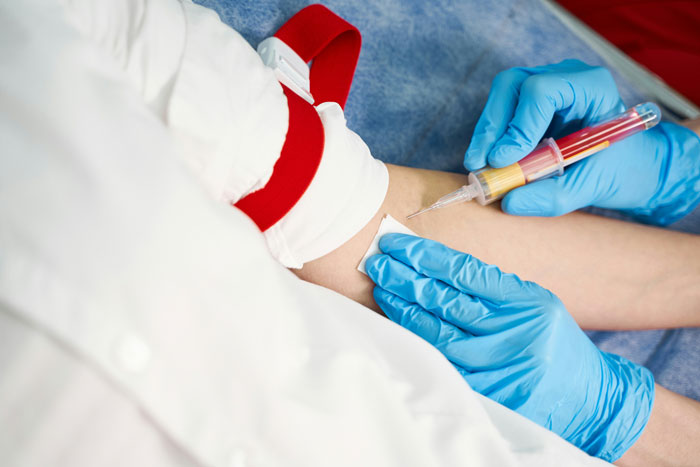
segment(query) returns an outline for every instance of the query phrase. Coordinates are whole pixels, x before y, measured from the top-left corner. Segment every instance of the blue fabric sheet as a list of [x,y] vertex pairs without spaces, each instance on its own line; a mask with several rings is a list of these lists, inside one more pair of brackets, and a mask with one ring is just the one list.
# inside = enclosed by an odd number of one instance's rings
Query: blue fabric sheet
[[[477,119],[486,100],[492,79],[499,71],[515,66],[531,66],[557,62],[566,58],[577,58],[591,64],[603,64],[603,60],[557,20],[539,0],[440,0],[425,2],[419,0],[358,2],[353,0],[330,0],[321,2],[359,28],[363,36],[363,47],[346,111],[349,126],[366,141],[375,157],[391,163],[416,167],[463,172],[462,159]],[[650,368],[660,383],[671,389],[700,400],[700,331],[685,330],[632,332],[590,332],[591,337],[604,350],[621,354]],[[310,2],[300,0],[197,0],[217,11],[225,22],[241,33],[254,46],[272,34],[291,16]],[[630,106],[645,101],[644,96],[613,71],[624,101]],[[698,218],[689,228],[696,232],[700,222]]]

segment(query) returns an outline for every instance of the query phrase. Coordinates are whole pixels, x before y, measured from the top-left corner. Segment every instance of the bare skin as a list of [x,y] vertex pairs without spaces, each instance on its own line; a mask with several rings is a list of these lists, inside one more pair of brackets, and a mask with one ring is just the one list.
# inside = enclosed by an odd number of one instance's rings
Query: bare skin
[[578,213],[556,218],[531,218],[510,216],[501,212],[497,204],[483,207],[475,203],[463,203],[406,220],[406,216],[465,183],[467,177],[457,174],[408,168],[389,165],[390,187],[382,207],[362,231],[333,252],[309,263],[296,272],[299,277],[337,291],[377,311],[372,295],[373,282],[355,269],[377,230],[383,215],[389,214],[423,237],[434,239],[529,280],[536,282],[558,295],[581,326],[590,329],[643,329],[700,325],[700,237]]
[[700,460],[698,456],[700,433],[700,404],[696,401],[674,393],[656,384],[656,395],[652,412],[648,424],[638,440],[615,464],[622,466],[695,466],[700,465]]

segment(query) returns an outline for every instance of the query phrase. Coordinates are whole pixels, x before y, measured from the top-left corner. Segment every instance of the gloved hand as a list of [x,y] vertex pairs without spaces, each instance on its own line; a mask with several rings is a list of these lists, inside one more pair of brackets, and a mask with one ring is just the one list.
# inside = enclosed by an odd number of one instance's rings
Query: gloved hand
[[[518,215],[556,216],[590,205],[624,211],[641,221],[662,225],[674,222],[692,210],[700,200],[700,138],[689,129],[670,123],[661,123],[655,127],[626,139],[595,155],[568,167],[564,175],[539,181],[512,191],[502,201],[503,211]],[[558,138],[615,115],[625,110],[612,76],[606,69],[587,65],[577,60],[567,60],[558,64],[529,68],[513,68],[500,73],[494,80],[486,106],[476,126],[464,163],[467,170],[476,170],[488,164],[494,167],[503,167],[518,161],[534,149],[543,136]]]
[[473,389],[514,410],[557,434],[592,455],[611,461],[618,459],[639,437],[649,418],[654,398],[654,380],[650,371],[619,356],[602,352],[587,338],[556,296],[534,283],[520,280],[516,275],[503,273],[496,267],[432,241],[402,234],[387,234],[380,239],[379,246],[384,253],[370,257],[366,264],[367,273],[377,285],[373,297],[388,317],[434,345],[449,359]]

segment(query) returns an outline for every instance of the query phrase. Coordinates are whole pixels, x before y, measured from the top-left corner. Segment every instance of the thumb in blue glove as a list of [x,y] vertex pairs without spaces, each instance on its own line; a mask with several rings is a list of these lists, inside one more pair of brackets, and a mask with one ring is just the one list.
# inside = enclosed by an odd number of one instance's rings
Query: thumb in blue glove
[[366,265],[368,275],[375,281],[374,298],[387,316],[437,347],[453,364],[473,389],[514,410],[557,434],[592,455],[611,461],[618,459],[639,437],[649,418],[654,398],[653,376],[648,370],[623,358],[599,351],[581,330],[556,296],[534,283],[520,280],[516,275],[503,273],[496,267],[432,241],[402,234],[387,234],[380,241],[381,254],[369,258]]

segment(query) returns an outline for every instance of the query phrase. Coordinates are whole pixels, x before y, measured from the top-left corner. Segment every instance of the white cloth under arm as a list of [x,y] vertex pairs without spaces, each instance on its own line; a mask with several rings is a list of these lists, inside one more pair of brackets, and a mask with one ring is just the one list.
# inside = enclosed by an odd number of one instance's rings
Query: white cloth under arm
[[[520,416],[479,398],[437,350],[406,330],[334,292],[299,280],[271,257],[255,225],[237,210],[213,201],[177,159],[177,141],[142,90],[137,89],[124,70],[75,28],[74,18],[57,0],[0,1],[0,346],[0,457],[3,466],[23,467],[152,466],[253,467],[378,466],[387,467],[600,465],[597,461]],[[176,25],[185,20],[168,8]],[[148,0],[147,5],[167,4],[168,0]]]

